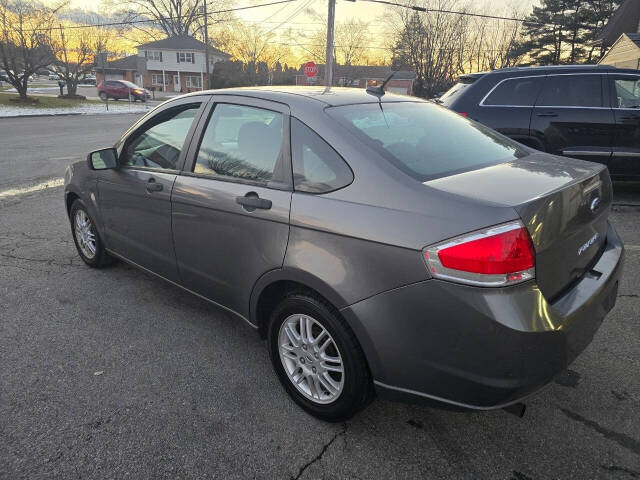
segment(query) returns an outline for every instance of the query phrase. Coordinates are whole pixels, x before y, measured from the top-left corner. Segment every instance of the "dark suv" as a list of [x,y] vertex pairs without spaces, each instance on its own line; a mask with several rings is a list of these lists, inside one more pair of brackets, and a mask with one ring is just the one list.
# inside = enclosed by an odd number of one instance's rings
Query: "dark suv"
[[607,165],[614,179],[640,180],[640,72],[636,70],[618,69],[608,66],[554,66],[501,69],[490,72],[463,75],[453,87],[436,101],[462,114],[480,122],[526,145],[550,153],[599,162]]

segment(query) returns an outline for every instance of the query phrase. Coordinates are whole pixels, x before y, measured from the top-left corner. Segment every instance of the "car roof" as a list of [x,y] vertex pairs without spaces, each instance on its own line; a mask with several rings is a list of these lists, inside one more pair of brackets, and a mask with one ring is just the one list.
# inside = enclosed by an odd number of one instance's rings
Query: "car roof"
[[387,102],[424,102],[424,99],[386,92],[381,97],[368,93],[364,88],[332,87],[328,89],[321,86],[266,86],[264,87],[244,87],[201,91],[192,93],[185,96],[206,94],[213,95],[227,95],[242,96],[278,102],[288,104],[297,104],[316,105],[321,107],[368,103]]
[[591,72],[614,73],[632,73],[639,74],[638,70],[630,69],[622,69],[609,65],[548,65],[546,66],[512,67],[510,68],[497,69],[489,72],[482,72],[475,75],[492,75],[513,73],[518,74],[541,74],[539,75],[562,72]]

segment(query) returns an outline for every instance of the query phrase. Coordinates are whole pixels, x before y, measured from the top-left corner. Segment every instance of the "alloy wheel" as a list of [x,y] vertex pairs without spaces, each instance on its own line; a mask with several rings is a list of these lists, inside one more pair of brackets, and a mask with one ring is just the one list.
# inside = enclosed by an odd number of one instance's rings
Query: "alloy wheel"
[[76,212],[74,220],[74,226],[76,238],[81,251],[89,259],[93,259],[96,254],[96,238],[94,229],[91,220],[85,211],[79,208]]
[[280,327],[278,339],[278,346],[280,358],[286,374],[298,391],[311,401],[320,404],[328,404],[333,402],[341,395],[344,385],[344,369],[342,357],[332,336],[319,322],[309,315],[301,314],[294,314],[287,317]]

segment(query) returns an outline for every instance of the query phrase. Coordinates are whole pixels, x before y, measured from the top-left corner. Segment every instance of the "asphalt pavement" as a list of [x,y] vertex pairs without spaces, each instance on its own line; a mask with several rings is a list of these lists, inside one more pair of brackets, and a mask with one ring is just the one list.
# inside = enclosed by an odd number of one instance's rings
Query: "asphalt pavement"
[[197,298],[121,263],[101,271],[87,268],[76,254],[63,204],[62,188],[55,183],[69,163],[85,157],[88,151],[113,144],[137,115],[99,115],[82,117],[0,119],[0,449],[0,479],[204,478],[311,479],[488,479],[511,480],[569,479],[640,479],[640,185],[617,185],[612,221],[627,245],[626,267],[617,302],[591,344],[562,377],[527,402],[528,411],[522,420],[504,411],[464,413],[376,400],[348,423],[326,424],[308,416],[288,398],[272,371],[264,341],[243,322]]

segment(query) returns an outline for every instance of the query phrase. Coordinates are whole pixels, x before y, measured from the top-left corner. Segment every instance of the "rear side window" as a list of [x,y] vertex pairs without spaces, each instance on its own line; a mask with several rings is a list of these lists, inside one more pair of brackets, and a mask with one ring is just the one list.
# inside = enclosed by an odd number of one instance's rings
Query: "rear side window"
[[292,118],[291,122],[292,146],[292,156],[294,183],[295,190],[312,193],[325,193],[342,188],[353,181],[352,171],[342,158],[318,135],[297,119]]
[[602,80],[601,75],[553,75],[547,77],[541,94],[536,105],[541,106],[553,106],[560,107],[564,106],[573,107],[603,107]]
[[242,180],[266,184],[272,179],[281,148],[283,137],[283,115],[278,112],[255,107],[227,104],[217,104],[207,126],[202,139],[194,170],[195,174],[203,174],[218,177],[223,180]]
[[616,104],[617,108],[621,108],[636,109],[640,108],[640,77],[625,76],[625,77],[616,78],[614,81],[615,86]]
[[544,77],[530,77],[528,78],[519,78],[509,79],[499,83],[483,102],[483,105],[496,106],[519,106],[532,107],[535,103],[537,97],[540,91]]
[[528,154],[518,144],[482,125],[468,120],[452,111],[428,102],[411,102],[387,103],[383,102],[327,108],[327,113],[345,128],[355,134],[361,141],[380,154],[398,168],[420,181],[426,181],[431,179],[519,158]]

